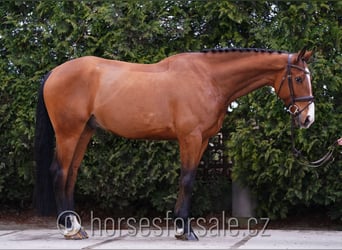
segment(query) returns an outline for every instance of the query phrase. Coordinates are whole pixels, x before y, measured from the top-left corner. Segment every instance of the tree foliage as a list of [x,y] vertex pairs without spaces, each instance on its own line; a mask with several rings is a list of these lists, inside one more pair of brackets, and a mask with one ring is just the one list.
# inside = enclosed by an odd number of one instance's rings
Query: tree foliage
[[[341,42],[342,2],[316,1],[287,2],[277,1],[134,1],[6,1],[0,3],[0,160],[0,203],[26,204],[31,198],[34,179],[33,142],[36,100],[39,81],[43,75],[56,66],[70,59],[87,55],[141,63],[154,63],[172,54],[214,47],[256,47],[297,51],[305,46],[316,51],[311,63],[316,107],[316,121],[310,129],[297,131],[296,143],[308,158],[322,155],[332,142],[341,136],[342,70]],[[341,154],[337,154],[334,162],[321,168],[313,169],[298,164],[291,154],[289,119],[281,103],[269,88],[263,88],[239,99],[227,117],[224,125],[232,133],[228,143],[228,156],[234,162],[233,177],[251,188],[259,201],[258,210],[260,214],[275,217],[285,217],[298,207],[324,206],[330,209],[330,215],[334,218],[342,218]],[[170,142],[129,141],[100,131],[92,140],[80,171],[76,191],[79,200],[89,200],[98,205],[107,208],[136,206],[161,210],[172,209],[176,197],[179,165],[177,144]],[[194,213],[198,214],[218,208],[217,203],[211,198],[223,197],[229,188],[219,180],[209,185],[198,181],[194,197]]]

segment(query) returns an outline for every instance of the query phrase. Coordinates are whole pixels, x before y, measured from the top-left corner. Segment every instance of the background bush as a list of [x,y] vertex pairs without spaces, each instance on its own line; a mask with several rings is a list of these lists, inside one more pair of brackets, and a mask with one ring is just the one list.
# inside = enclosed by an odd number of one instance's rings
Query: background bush
[[[305,46],[316,51],[310,66],[313,78],[313,87],[316,104],[316,121],[309,130],[297,130],[296,144],[308,158],[314,159],[323,154],[332,142],[341,136],[342,71],[341,41],[342,2],[325,1],[319,2],[244,1],[240,2],[218,1],[62,1],[55,2],[43,1],[6,1],[0,3],[0,187],[0,204],[25,207],[30,204],[34,180],[33,142],[36,100],[39,81],[44,74],[65,61],[85,55],[92,55],[133,62],[152,63],[176,53],[214,47],[256,47],[295,52]],[[332,218],[342,218],[341,153],[336,151],[334,162],[317,169],[308,168],[297,163],[291,153],[289,118],[283,107],[270,88],[263,88],[237,100],[231,109],[224,125],[231,135],[227,143],[227,155],[234,165],[232,176],[251,188],[258,200],[258,214],[273,217],[285,217],[299,208],[323,206]],[[119,138],[100,131],[92,140],[80,171],[76,189],[76,201],[86,201],[104,208],[136,208],[137,213],[144,214],[150,209],[160,211],[172,209],[176,198],[179,169],[178,147],[175,142],[138,141]],[[193,210],[195,215],[222,210],[229,206],[230,180],[216,176],[209,181],[199,178],[195,188]]]

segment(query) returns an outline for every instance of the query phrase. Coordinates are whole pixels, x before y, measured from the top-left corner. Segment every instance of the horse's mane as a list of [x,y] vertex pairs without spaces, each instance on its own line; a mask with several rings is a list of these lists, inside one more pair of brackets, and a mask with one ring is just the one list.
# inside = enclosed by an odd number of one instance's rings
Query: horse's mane
[[205,53],[220,53],[239,52],[247,52],[266,53],[270,53],[268,54],[276,53],[280,54],[284,53],[288,53],[287,51],[277,50],[273,50],[257,48],[213,48],[209,49],[204,49],[200,52]]

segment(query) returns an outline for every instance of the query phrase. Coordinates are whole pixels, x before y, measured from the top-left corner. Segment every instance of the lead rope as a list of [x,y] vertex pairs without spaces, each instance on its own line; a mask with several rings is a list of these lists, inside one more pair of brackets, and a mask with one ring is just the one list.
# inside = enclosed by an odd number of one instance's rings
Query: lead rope
[[329,162],[333,162],[334,160],[333,154],[336,149],[338,145],[338,141],[337,140],[328,147],[328,152],[323,156],[319,159],[315,161],[310,161],[306,159],[305,159],[300,150],[298,150],[295,146],[295,118],[296,117],[292,116],[291,123],[291,134],[292,148],[292,152],[295,158],[297,158],[297,159],[300,164],[308,167],[315,168],[319,167]]

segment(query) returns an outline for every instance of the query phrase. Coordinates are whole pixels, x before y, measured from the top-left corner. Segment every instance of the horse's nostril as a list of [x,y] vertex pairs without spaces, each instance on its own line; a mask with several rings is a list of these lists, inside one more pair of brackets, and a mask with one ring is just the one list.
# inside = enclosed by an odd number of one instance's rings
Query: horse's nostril
[[307,116],[304,123],[304,126],[307,127],[311,124],[311,121],[310,116]]

